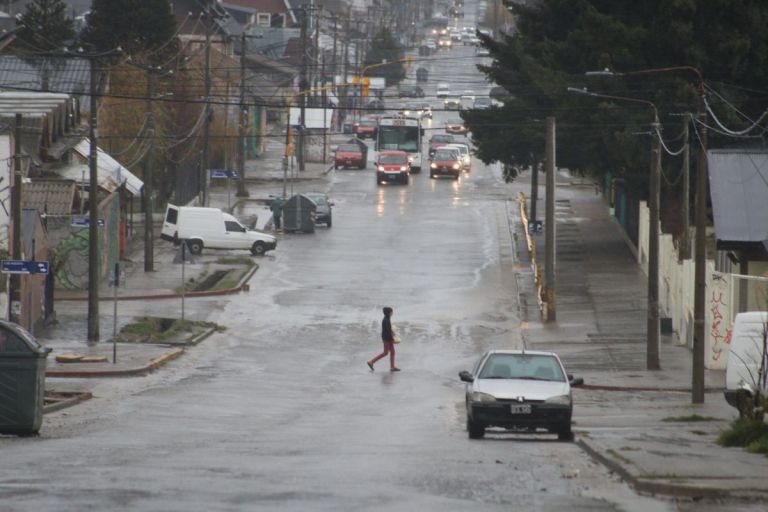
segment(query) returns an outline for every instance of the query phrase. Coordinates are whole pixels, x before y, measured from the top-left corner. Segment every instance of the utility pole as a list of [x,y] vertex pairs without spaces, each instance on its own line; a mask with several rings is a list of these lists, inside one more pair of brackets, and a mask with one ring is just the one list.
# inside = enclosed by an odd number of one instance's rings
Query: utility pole
[[238,197],[249,197],[249,193],[245,185],[246,135],[246,124],[248,117],[246,112],[245,91],[246,79],[245,70],[246,48],[246,35],[243,31],[241,38],[240,73],[240,106],[238,132],[238,168],[239,176],[236,195]]
[[689,127],[690,119],[687,114],[685,120],[683,138],[684,142],[683,159],[683,219],[682,235],[680,242],[680,260],[682,260],[690,258],[690,163],[690,140]]
[[546,141],[545,145],[546,161],[546,222],[545,249],[545,276],[546,298],[546,309],[545,322],[556,322],[555,263],[556,251],[555,247],[556,235],[555,204],[555,196],[556,150],[555,146],[556,140],[555,117],[546,117]]
[[346,119],[349,113],[348,110],[348,98],[347,91],[348,77],[349,41],[349,27],[351,12],[348,7],[347,16],[344,21],[345,21],[344,32],[346,36],[344,40],[343,61],[343,77],[341,89],[343,94],[342,99],[342,104],[344,105],[343,118],[342,123],[346,122]]
[[98,174],[97,160],[98,110],[97,87],[97,74],[96,57],[90,57],[90,87],[89,140],[90,144],[89,153],[89,243],[88,257],[89,265],[88,271],[89,279],[88,290],[88,331],[87,336],[89,342],[98,342],[100,337],[99,328],[99,286],[100,270],[98,216]]
[[154,210],[153,199],[153,150],[155,130],[155,122],[152,102],[153,86],[153,70],[148,66],[146,69],[147,80],[146,95],[146,112],[148,123],[148,142],[149,146],[145,157],[144,182],[144,210],[145,218],[144,241],[144,272],[152,272],[154,269],[154,259],[153,214]]
[[532,163],[531,190],[531,202],[529,210],[529,226],[531,223],[535,223],[537,214],[538,188],[538,176],[539,172],[538,167],[538,162],[534,161]]
[[307,48],[308,44],[307,23],[307,12],[305,7],[300,10],[301,15],[300,30],[300,38],[302,51],[299,89],[300,95],[300,112],[298,146],[297,150],[299,171],[305,171],[305,138],[306,94],[303,93],[307,88],[308,83],[307,70],[308,61]]
[[649,214],[648,297],[647,306],[647,370],[660,370],[659,353],[660,325],[659,318],[659,218],[661,153],[658,117],[655,115],[653,131],[653,143],[650,181]]
[[[706,112],[700,103],[698,116],[700,121],[698,129],[700,140],[700,146],[697,157],[697,173],[695,207],[695,268],[694,327],[692,387],[692,403],[704,403],[705,399],[704,365],[705,339],[705,304],[706,282],[706,222],[708,167],[706,151],[707,143]],[[700,102],[703,104],[703,94]]]
[[210,182],[209,161],[210,128],[211,114],[210,104],[211,84],[211,71],[210,67],[211,49],[211,24],[212,16],[210,3],[206,9],[206,21],[205,28],[206,32],[205,61],[205,76],[204,80],[205,84],[204,121],[203,128],[203,146],[202,151],[200,176],[201,194],[201,206],[209,206],[209,190]]
[[[15,116],[14,151],[14,164],[13,179],[11,191],[12,213],[12,259],[21,261],[21,205],[23,178],[21,165],[22,137],[22,115],[17,113]],[[21,318],[19,312],[15,311],[14,304],[21,305],[21,278],[20,274],[10,274],[9,291],[9,320],[16,323],[21,323]]]

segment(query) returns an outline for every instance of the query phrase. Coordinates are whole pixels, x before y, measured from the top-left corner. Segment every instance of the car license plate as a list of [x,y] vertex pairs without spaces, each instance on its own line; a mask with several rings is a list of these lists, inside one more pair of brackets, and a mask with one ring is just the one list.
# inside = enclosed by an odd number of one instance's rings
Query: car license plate
[[531,406],[528,404],[514,404],[510,406],[510,414],[531,414]]

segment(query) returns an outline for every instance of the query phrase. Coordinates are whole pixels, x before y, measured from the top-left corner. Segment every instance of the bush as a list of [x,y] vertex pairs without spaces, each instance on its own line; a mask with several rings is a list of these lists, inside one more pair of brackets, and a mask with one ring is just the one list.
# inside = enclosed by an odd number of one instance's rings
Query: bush
[[[722,446],[730,447],[735,446],[747,447],[756,443],[763,446],[763,448],[768,448],[768,426],[763,421],[759,420],[744,418],[740,418],[732,423],[731,427],[720,434],[717,442]],[[765,453],[763,450],[759,452]]]

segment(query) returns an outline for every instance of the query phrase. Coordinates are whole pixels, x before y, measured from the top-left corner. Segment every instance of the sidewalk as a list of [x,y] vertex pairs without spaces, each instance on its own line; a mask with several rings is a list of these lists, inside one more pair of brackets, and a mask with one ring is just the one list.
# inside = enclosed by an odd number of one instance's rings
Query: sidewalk
[[[121,263],[124,272],[117,294],[117,317],[113,318],[115,289],[109,285],[108,279],[103,279],[99,287],[99,326],[101,342],[88,344],[87,307],[88,291],[57,289],[55,293],[57,322],[36,335],[40,342],[54,350],[48,359],[47,376],[52,379],[64,378],[121,377],[144,375],[182,355],[184,349],[172,344],[117,343],[117,363],[113,364],[112,332],[140,316],[181,318],[181,287],[183,282],[196,281],[217,271],[230,271],[241,274],[236,285],[222,289],[185,293],[186,317],[205,321],[221,296],[248,292],[248,282],[258,271],[259,258],[253,258],[256,265],[247,270],[244,265],[218,261],[223,258],[251,255],[221,251],[207,251],[184,265],[184,277],[182,281],[182,264],[174,262],[178,255],[178,248],[159,238],[159,227],[155,225],[154,272],[144,272],[143,225],[137,225],[128,253]],[[259,158],[247,161],[245,177],[249,198],[236,198],[236,183],[213,183],[210,193],[210,205],[230,212],[252,228],[272,233],[269,205],[274,194],[282,193],[283,179],[282,159],[284,151],[283,140],[269,137],[266,151]],[[291,190],[296,183],[325,179],[332,168],[332,164],[307,162],[306,170],[288,177]],[[108,362],[90,363],[59,363],[54,358],[61,353],[106,358]],[[63,387],[55,380],[48,380],[48,387]]]
[[[594,185],[587,185],[561,172],[558,177],[556,208],[556,323],[542,324],[518,203],[510,208],[518,241],[519,281],[524,339],[528,348],[555,351],[560,355],[569,373],[584,378],[585,386],[574,389],[574,427],[577,443],[595,458],[617,473],[639,491],[685,497],[768,499],[768,458],[750,454],[739,448],[723,448],[715,443],[717,436],[738,414],[723,399],[724,371],[706,371],[705,378],[707,390],[705,405],[691,405],[692,354],[689,348],[677,345],[674,336],[662,336],[660,351],[661,371],[646,371],[646,295],[647,279],[629,250],[616,223]],[[540,262],[543,266],[545,238],[543,234],[534,236]],[[544,186],[539,191],[537,218],[544,221]],[[530,172],[519,179],[529,197]],[[702,417],[704,421],[694,421],[693,414]]]

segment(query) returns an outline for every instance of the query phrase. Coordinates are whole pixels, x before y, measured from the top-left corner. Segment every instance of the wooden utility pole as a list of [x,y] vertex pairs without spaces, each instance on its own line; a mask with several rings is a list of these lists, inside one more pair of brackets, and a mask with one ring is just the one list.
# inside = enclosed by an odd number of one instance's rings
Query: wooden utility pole
[[200,168],[201,206],[209,206],[209,189],[210,183],[209,160],[210,129],[211,113],[210,105],[211,83],[211,71],[210,67],[211,51],[211,22],[212,16],[210,4],[206,9],[206,14],[205,65],[205,76],[204,80],[205,94],[204,112],[203,135],[203,144]]
[[683,139],[684,141],[682,178],[683,182],[683,205],[682,234],[680,242],[680,260],[689,259],[691,254],[690,245],[690,140],[689,127],[690,119],[686,115],[686,121],[684,125],[684,132]]
[[98,216],[98,184],[97,147],[98,121],[97,74],[96,57],[90,57],[90,87],[89,140],[90,144],[89,153],[89,193],[88,197],[89,207],[89,243],[88,258],[89,264],[88,273],[89,277],[88,290],[88,331],[87,336],[89,342],[98,342],[100,337],[99,326],[99,286],[100,272]]
[[246,111],[247,107],[245,99],[246,75],[245,61],[246,57],[246,35],[244,31],[241,36],[240,75],[240,95],[238,133],[238,170],[239,174],[236,197],[248,197],[249,193],[245,184],[246,139],[246,125],[248,116]]
[[[14,138],[14,159],[13,180],[11,186],[12,236],[12,260],[21,260],[21,205],[23,178],[21,163],[22,140],[22,115],[17,113],[15,117]],[[9,285],[9,320],[16,323],[21,323],[20,309],[21,301],[21,274],[10,274]]]
[[300,27],[300,38],[302,51],[301,58],[300,81],[299,87],[300,97],[300,112],[298,140],[298,146],[297,150],[299,171],[305,171],[305,146],[306,102],[306,94],[303,93],[307,90],[308,82],[307,70],[308,62],[308,45],[307,12],[305,8],[300,9],[301,18]]
[[697,173],[695,207],[695,264],[694,329],[692,387],[692,403],[704,403],[705,397],[704,359],[705,351],[705,304],[706,282],[706,215],[708,191],[707,186],[708,177],[707,144],[706,112],[700,105],[699,116],[699,128],[700,146],[697,157]]
[[660,331],[659,296],[659,221],[661,152],[658,117],[655,117],[653,131],[653,146],[651,156],[651,163],[649,203],[648,280],[647,321],[647,348],[646,353],[647,359],[646,370],[660,370],[659,351]]
[[144,194],[144,210],[145,218],[144,241],[144,268],[145,272],[151,272],[154,270],[153,231],[153,214],[154,210],[153,197],[153,150],[155,130],[155,122],[152,102],[153,86],[153,71],[149,66],[146,69],[147,80],[146,95],[146,111],[148,126],[148,149],[145,157],[144,184],[143,190]]
[[556,248],[555,190],[556,184],[555,176],[556,170],[556,139],[555,117],[546,117],[546,141],[545,145],[546,161],[546,186],[545,265],[546,311],[545,322],[556,322],[556,316],[556,272],[555,268]]
[[538,176],[539,172],[538,167],[538,162],[534,161],[532,164],[531,187],[531,203],[529,209],[529,225],[536,222],[537,217],[538,186]]

